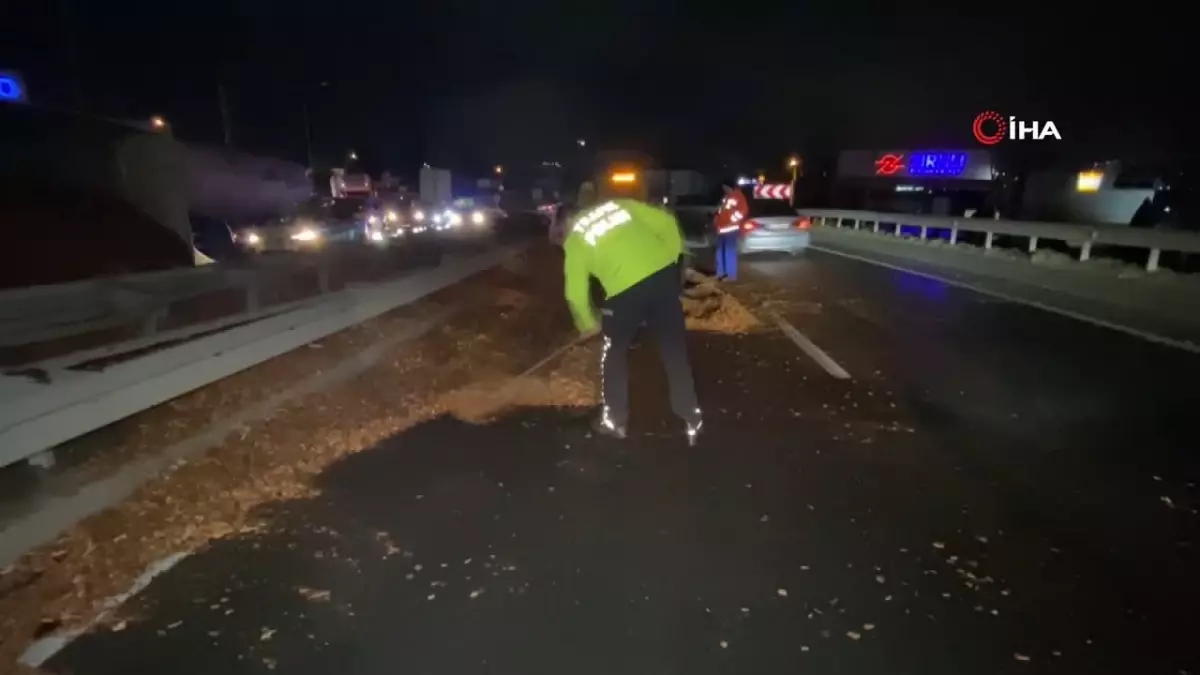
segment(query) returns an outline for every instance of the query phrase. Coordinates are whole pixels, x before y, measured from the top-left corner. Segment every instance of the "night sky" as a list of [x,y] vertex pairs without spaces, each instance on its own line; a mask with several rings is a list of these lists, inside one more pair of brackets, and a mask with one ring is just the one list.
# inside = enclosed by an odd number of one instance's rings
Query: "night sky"
[[1046,3],[1026,9],[1016,4],[962,7],[957,15],[902,2],[883,12],[874,4],[850,2],[737,3],[613,0],[597,3],[449,0],[425,3],[214,0],[178,4],[124,0],[6,0],[0,67],[22,70],[34,102],[118,117],[166,116],[184,141],[219,142],[222,138],[218,82],[227,88],[236,148],[304,161],[303,102],[309,102],[319,160],[330,161],[353,147],[373,170],[411,171],[420,161],[461,168],[565,159],[583,137],[594,147],[638,148],[674,164],[772,161],[793,150],[816,154],[844,148],[971,147],[970,122],[980,110],[992,109],[1028,120],[1054,120],[1066,140],[1052,151],[1073,158],[1171,154],[1187,141],[1185,54],[1190,39],[1174,28],[1184,20],[1170,15],[1134,16],[1090,4],[1091,15]]

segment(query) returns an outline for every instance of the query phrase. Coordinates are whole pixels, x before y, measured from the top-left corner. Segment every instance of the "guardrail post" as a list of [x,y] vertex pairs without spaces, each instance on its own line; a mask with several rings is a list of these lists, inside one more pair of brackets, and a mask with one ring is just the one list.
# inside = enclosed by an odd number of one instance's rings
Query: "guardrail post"
[[252,281],[246,285],[245,290],[246,294],[245,299],[245,311],[250,312],[257,311],[260,307],[260,300],[259,285],[256,281]]
[[140,335],[144,336],[148,336],[156,334],[161,320],[170,314],[169,307],[165,308],[160,308],[153,311],[146,315],[141,322]]
[[1146,272],[1157,272],[1159,265],[1160,249],[1155,248],[1150,250],[1146,266]]
[[26,458],[27,463],[32,466],[43,469],[48,469],[53,468],[56,464],[56,456],[53,449],[48,449],[36,453]]
[[330,284],[328,265],[323,261],[318,267],[318,281],[319,291],[321,294],[325,294],[329,292]]
[[927,237],[927,227],[923,225],[920,228],[920,239],[924,241]]
[[879,222],[880,221],[876,220],[872,222],[872,229],[873,233],[878,233],[879,231]]
[[902,224],[897,221],[894,225],[894,236],[898,237],[902,237]]
[[986,232],[986,233],[984,246],[985,250],[990,250],[993,246],[994,233],[990,231]]
[[1089,260],[1091,251],[1092,241],[1085,241],[1082,245],[1080,250],[1079,259],[1080,262],[1085,262]]
[[953,246],[957,244],[958,229],[956,224],[951,227],[950,231],[949,242],[950,246]]
[[1029,238],[1028,251],[1031,255],[1037,250],[1038,236],[1032,236]]

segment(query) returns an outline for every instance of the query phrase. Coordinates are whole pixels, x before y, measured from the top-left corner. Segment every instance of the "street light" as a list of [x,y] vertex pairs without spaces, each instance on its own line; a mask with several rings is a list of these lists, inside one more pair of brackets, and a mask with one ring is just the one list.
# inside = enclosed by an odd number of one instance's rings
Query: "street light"
[[581,138],[576,140],[576,144],[577,143],[579,147],[586,147],[586,140]]
[[356,152],[352,150],[348,153],[349,160],[354,160],[354,161],[358,160],[358,156]]
[[794,195],[799,172],[801,164],[801,159],[795,155],[788,157],[787,166],[791,169],[792,195],[789,200],[789,203],[794,205]]
[[150,123],[151,127],[155,130],[161,130],[165,129],[167,125],[166,121],[163,117],[158,115],[155,115],[150,118]]
[[494,173],[497,175],[502,175],[504,170],[502,165],[495,165],[494,169]]

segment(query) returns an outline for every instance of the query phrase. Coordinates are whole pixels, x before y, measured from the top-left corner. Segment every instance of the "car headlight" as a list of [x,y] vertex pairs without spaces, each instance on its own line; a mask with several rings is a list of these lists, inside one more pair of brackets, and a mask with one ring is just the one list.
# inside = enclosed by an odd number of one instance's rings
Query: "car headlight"
[[255,232],[250,232],[243,234],[241,238],[248,244],[257,244],[261,242],[260,236]]
[[388,210],[385,215],[385,220],[388,222],[397,222],[399,219],[399,214],[395,211]]
[[452,211],[447,211],[444,215],[447,223],[452,226],[462,224],[462,219],[461,215],[456,212]]
[[378,216],[374,215],[370,215],[367,220],[370,225],[375,225],[379,224],[380,220]]
[[310,228],[305,228],[291,235],[292,240],[298,241],[309,242],[317,240],[320,238],[320,233],[314,229]]
[[413,213],[413,217],[415,221],[420,222],[424,221],[425,217],[425,212],[418,210]]
[[384,240],[384,236],[382,232],[377,230],[372,230],[369,234],[369,238],[373,241],[379,242]]
[[482,211],[476,211],[472,212],[471,217],[472,223],[479,225],[485,223],[485,217]]

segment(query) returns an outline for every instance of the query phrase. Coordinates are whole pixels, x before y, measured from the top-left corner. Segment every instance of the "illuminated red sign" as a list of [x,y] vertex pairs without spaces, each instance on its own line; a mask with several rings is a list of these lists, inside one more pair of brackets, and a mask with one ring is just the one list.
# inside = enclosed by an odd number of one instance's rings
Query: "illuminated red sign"
[[876,175],[891,176],[906,169],[903,154],[894,154],[890,153],[882,156],[875,161]]

